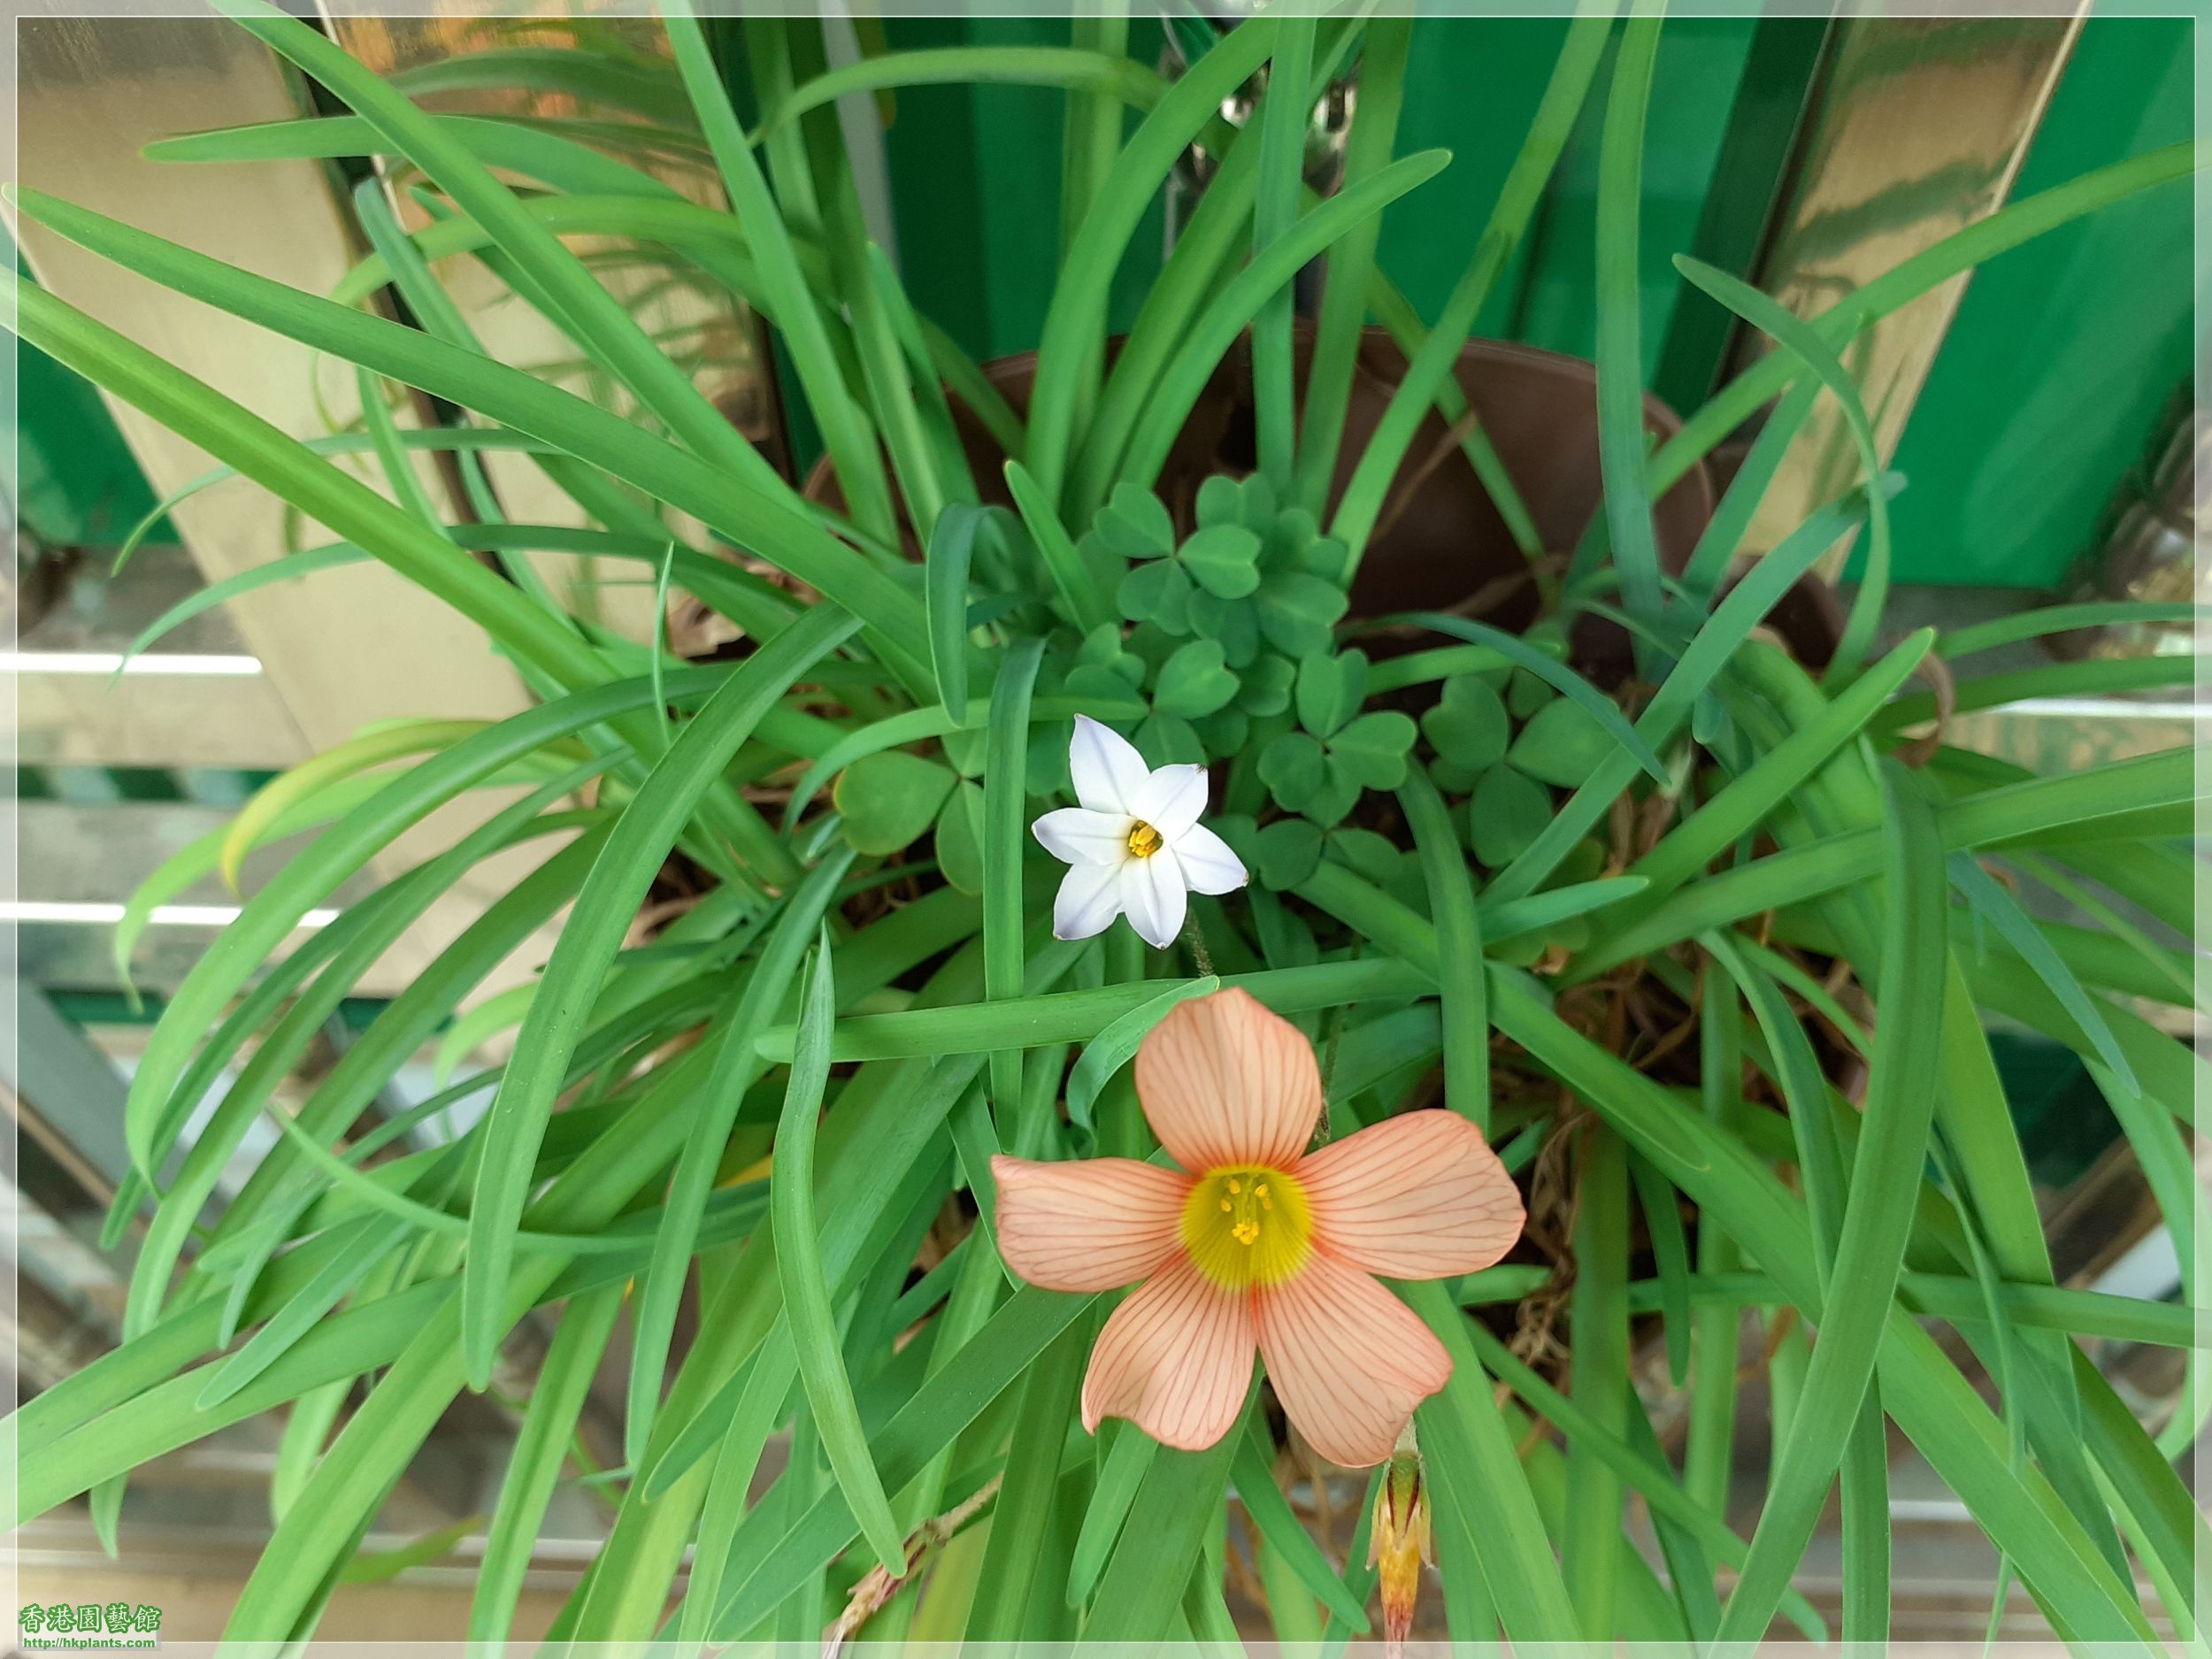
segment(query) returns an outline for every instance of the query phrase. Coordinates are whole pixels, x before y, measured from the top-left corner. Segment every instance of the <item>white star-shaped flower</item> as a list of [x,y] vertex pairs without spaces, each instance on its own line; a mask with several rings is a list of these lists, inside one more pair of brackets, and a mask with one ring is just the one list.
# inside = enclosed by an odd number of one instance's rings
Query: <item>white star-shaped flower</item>
[[1033,833],[1048,851],[1071,866],[1055,899],[1054,933],[1062,940],[1087,939],[1103,931],[1118,914],[1125,914],[1135,933],[1157,949],[1170,948],[1183,929],[1189,892],[1217,895],[1246,886],[1249,875],[1239,858],[1217,835],[1196,822],[1208,802],[1208,773],[1200,764],[1172,764],[1151,771],[1135,748],[1104,725],[1079,714],[1071,749],[1071,771],[1079,806],[1056,810],[1035,820]]

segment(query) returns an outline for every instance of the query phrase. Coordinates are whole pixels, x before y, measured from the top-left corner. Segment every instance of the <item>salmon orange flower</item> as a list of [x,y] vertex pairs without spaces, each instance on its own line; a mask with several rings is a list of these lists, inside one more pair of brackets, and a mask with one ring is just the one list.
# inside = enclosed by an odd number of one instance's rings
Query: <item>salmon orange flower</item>
[[1517,1189],[1476,1125],[1448,1110],[1408,1112],[1308,1153],[1324,1102],[1314,1052],[1298,1028],[1233,988],[1179,1004],[1142,1041],[1135,1060],[1135,1085],[1148,1123],[1179,1170],[1121,1157],[1053,1163],[994,1157],[999,1241],[1009,1267],[1032,1286],[1092,1294],[1138,1284],[1106,1322],[1090,1360],[1081,1402],[1087,1431],[1108,1416],[1129,1418],[1164,1444],[1186,1450],[1211,1447],[1237,1424],[1258,1350],[1286,1413],[1319,1455],[1344,1467],[1369,1467],[1388,1458],[1416,1405],[1445,1385],[1452,1362],[1424,1323],[1373,1276],[1420,1280],[1472,1272],[1498,1262],[1520,1234],[1525,1215]]

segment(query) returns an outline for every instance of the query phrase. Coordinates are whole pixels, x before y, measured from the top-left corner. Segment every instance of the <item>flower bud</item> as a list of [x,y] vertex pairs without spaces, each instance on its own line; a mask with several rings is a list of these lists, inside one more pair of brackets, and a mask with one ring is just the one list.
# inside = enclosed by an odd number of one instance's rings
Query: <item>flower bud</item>
[[1409,1420],[1387,1464],[1378,1494],[1371,1529],[1369,1565],[1378,1567],[1387,1659],[1398,1659],[1411,1626],[1424,1563],[1432,1562],[1430,1506],[1412,1425]]

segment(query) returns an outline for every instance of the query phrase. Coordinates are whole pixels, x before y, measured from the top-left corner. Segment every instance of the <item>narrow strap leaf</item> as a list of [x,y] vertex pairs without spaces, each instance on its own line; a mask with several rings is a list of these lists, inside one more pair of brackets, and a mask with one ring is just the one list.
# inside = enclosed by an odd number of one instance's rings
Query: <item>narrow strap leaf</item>
[[[1020,995],[1024,967],[1023,878],[1030,702],[1045,641],[1033,636],[1018,641],[1007,651],[995,681],[987,744],[983,841],[984,865],[984,951],[986,994],[992,1001]],[[1003,1121],[1019,1110],[1022,1060],[1018,1048],[993,1049],[989,1062],[992,1100]]]
[[[1322,518],[1336,466],[1360,340],[1369,307],[1368,294],[1382,221],[1371,218],[1351,230],[1330,250],[1298,444],[1297,499],[1318,520]],[[1355,184],[1389,163],[1395,144],[1414,26],[1411,17],[1376,17],[1368,23],[1361,42],[1357,102],[1345,152],[1343,180]]]
[[1425,771],[1416,767],[1398,793],[1420,862],[1435,926],[1440,964],[1440,1002],[1444,1057],[1446,1104],[1488,1133],[1490,1119],[1489,1034],[1486,984],[1483,972],[1484,926],[1477,905],[1474,879],[1441,798]]
[[1675,263],[1686,278],[1724,305],[1774,339],[1782,348],[1800,358],[1839,402],[1869,485],[1869,543],[1864,570],[1828,672],[1831,684],[1844,684],[1862,663],[1886,603],[1890,571],[1890,529],[1886,493],[1874,486],[1883,472],[1880,449],[1856,383],[1826,342],[1796,315],[1745,282],[1688,256],[1678,255]]
[[1330,1613],[1356,1632],[1364,1633],[1371,1627],[1363,1608],[1348,1590],[1284,1496],[1271,1471],[1271,1446],[1261,1418],[1248,1412],[1241,1427],[1231,1432],[1236,1441],[1232,1469],[1237,1497],[1272,1554]]
[[1090,1127],[1097,1096],[1121,1068],[1133,1059],[1143,1038],[1177,1005],[1194,997],[1210,995],[1220,987],[1219,978],[1210,975],[1194,978],[1177,985],[1113,1019],[1086,1045],[1068,1076],[1065,1095],[1069,1118],[1076,1125]]
[[1601,144],[1596,214],[1596,327],[1597,416],[1605,520],[1626,607],[1636,615],[1656,617],[1663,603],[1659,556],[1646,475],[1647,450],[1640,321],[1642,308],[1638,253],[1646,119],[1660,33],[1661,0],[1635,0],[1615,65]]
[[[1269,81],[1279,95],[1268,100],[1261,119],[1259,165],[1253,217],[1253,245],[1256,259],[1290,231],[1296,218],[1305,167],[1306,134],[1312,104],[1308,81],[1312,65],[1316,23],[1310,16],[1287,15],[1282,20],[1269,67]],[[1252,322],[1252,354],[1259,469],[1275,484],[1279,499],[1287,499],[1293,488],[1296,433],[1295,393],[1293,382],[1290,282],[1288,278],[1261,301]]]
[[845,1367],[817,1238],[814,1189],[815,1133],[829,1070],[829,1038],[835,1014],[829,935],[825,923],[801,993],[800,1037],[777,1133],[777,1165],[770,1184],[777,1265],[799,1367],[826,1455],[870,1545],[887,1571],[901,1575],[906,1564],[903,1531],[897,1523],[870,1454]]
[[841,844],[807,876],[780,909],[774,930],[751,971],[734,987],[722,1016],[715,1021],[718,1056],[700,1102],[695,1128],[687,1138],[668,1191],[665,1218],[654,1235],[653,1258],[641,1287],[634,1316],[625,1437],[626,1454],[634,1467],[641,1467],[655,1417],[680,1302],[710,1187],[746,1091],[767,1068],[754,1051],[755,1038],[783,1008],[791,984],[855,856]]
[[1886,886],[1878,1002],[1880,1033],[1835,1261],[1834,1279],[1853,1291],[1827,1303],[1801,1400],[1744,1566],[1723,1615],[1721,1641],[1766,1630],[1838,1468],[1870,1378],[1900,1272],[1934,1110],[1941,1022],[1929,1013],[1941,1005],[1947,959],[1942,841],[1936,817],[1910,779],[1888,788],[1884,861]]
[[1064,528],[1048,495],[1018,460],[1010,459],[1004,466],[1004,476],[1017,509],[1035,542],[1062,601],[1065,616],[1083,633],[1116,622],[1113,609]]
[[1271,17],[1247,18],[1172,86],[1126,143],[1107,187],[1094,198],[1065,259],[1043,326],[1029,411],[1028,448],[1021,458],[1034,479],[1041,504],[1048,514],[1056,514],[1068,467],[1089,342],[1102,333],[1112,275],[1157,189],[1194,138],[1215,118],[1223,100],[1238,88],[1273,50],[1278,23]]
[[1361,457],[1331,523],[1331,534],[1353,549],[1356,560],[1363,550],[1418,429],[1436,398],[1456,387],[1451,373],[1480,310],[1534,218],[1560,157],[1573,133],[1610,33],[1616,0],[1584,0],[1569,30],[1526,137],[1508,173],[1470,262],[1418,348],[1408,346],[1409,367]]
[[1347,230],[1440,173],[1450,158],[1448,151],[1429,150],[1409,156],[1316,205],[1232,277],[1201,314],[1164,371],[1134,434],[1119,476],[1125,481],[1151,488],[1205,386],[1233,342],[1296,271],[1330,246]]
[[[1839,350],[1862,329],[1977,265],[2113,203],[2185,179],[2202,164],[2196,142],[2185,141],[2101,168],[2001,209],[1922,250],[1836,302],[1810,322],[1823,337]],[[1688,419],[1650,461],[1647,485],[1655,495],[1662,493],[1805,371],[1801,360],[1787,353],[1769,353],[1746,369]]]
[[616,1284],[570,1299],[531,1392],[494,1512],[470,1609],[468,1636],[472,1642],[501,1643],[509,1636],[532,1552],[593,1379],[624,1302],[622,1286]]
[[[518,1036],[516,1054],[482,1127],[486,1149],[473,1198],[467,1265],[464,1279],[465,1351],[475,1386],[487,1386],[503,1325],[503,1294],[517,1222],[522,1212],[538,1146],[592,999],[642,898],[700,799],[767,709],[816,663],[853,634],[857,620],[824,603],[732,671],[705,706],[684,727],[624,812],[581,893],[541,977],[541,987]],[[778,857],[789,860],[782,842],[774,842]]]
[[955,503],[941,512],[926,555],[926,593],[932,658],[940,703],[955,726],[966,723],[968,704],[968,623],[970,574],[975,537],[986,519],[986,511],[978,505]]

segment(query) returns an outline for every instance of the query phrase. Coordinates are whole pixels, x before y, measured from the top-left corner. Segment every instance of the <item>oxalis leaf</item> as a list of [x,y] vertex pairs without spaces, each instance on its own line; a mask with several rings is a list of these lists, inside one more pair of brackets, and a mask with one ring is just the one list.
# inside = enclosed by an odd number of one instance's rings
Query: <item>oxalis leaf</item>
[[1492,649],[1538,680],[1580,704],[1621,747],[1663,787],[1671,787],[1672,780],[1659,756],[1608,697],[1567,665],[1520,638],[1485,624],[1443,613],[1415,612],[1377,619],[1375,626],[1414,625]]
[[1240,526],[1223,525],[1200,529],[1184,542],[1176,557],[1194,582],[1217,598],[1235,599],[1249,596],[1261,585],[1257,560],[1261,547],[1260,537]]
[[1153,698],[1157,711],[1187,719],[1198,719],[1219,710],[1236,695],[1240,682],[1225,665],[1224,649],[1217,641],[1198,639],[1179,648],[1162,666]]
[[1349,606],[1345,589],[1320,577],[1292,570],[1270,574],[1261,580],[1254,593],[1259,628],[1266,641],[1294,660],[1323,649],[1332,642],[1332,631]]
[[1490,683],[1473,675],[1459,675],[1446,680],[1439,703],[1421,715],[1421,731],[1441,758],[1470,772],[1479,773],[1502,759],[1513,733],[1504,703]]
[[853,849],[864,854],[880,856],[898,852],[926,833],[957,782],[956,775],[943,764],[895,749],[860,758],[841,772],[832,796],[843,820],[843,833]]
[[1368,662],[1365,653],[1355,650],[1336,654],[1320,652],[1307,657],[1298,666],[1295,687],[1300,723],[1314,736],[1326,740],[1349,722],[1365,699]]

